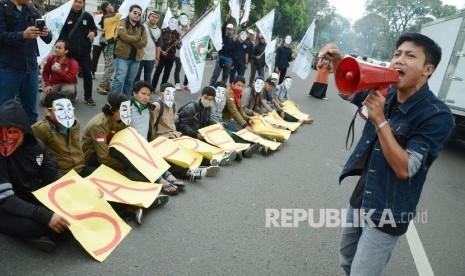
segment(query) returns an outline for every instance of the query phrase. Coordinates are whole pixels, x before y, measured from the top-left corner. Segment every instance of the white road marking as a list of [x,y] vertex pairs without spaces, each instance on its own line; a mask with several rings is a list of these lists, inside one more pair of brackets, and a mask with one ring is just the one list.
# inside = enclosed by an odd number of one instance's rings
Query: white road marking
[[415,226],[413,222],[410,222],[406,235],[407,240],[418,272],[420,276],[434,276],[434,273],[430,264],[427,256]]

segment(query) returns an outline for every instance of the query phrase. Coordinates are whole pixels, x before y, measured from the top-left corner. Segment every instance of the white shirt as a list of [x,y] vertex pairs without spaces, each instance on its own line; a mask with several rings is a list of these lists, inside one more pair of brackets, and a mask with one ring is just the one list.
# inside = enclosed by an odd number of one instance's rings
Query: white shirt
[[[144,48],[144,55],[143,60],[155,60],[156,56],[156,46],[154,42],[150,33],[147,33],[147,43],[145,47]],[[161,31],[159,27],[154,28],[152,27],[146,22],[145,24],[144,22],[144,27],[147,32],[151,32],[151,33],[157,42],[161,35]]]

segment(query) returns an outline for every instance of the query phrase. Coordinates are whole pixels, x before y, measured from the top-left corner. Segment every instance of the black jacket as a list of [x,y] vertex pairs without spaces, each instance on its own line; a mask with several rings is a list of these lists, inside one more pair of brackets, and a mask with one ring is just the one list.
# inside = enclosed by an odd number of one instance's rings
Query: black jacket
[[0,154],[0,211],[18,216],[31,218],[47,226],[53,214],[53,212],[42,206],[31,193],[57,180],[61,177],[57,163],[48,153],[44,145],[33,136],[28,120],[21,107],[11,100],[0,106],[0,126],[14,126],[20,128],[25,132],[24,141],[10,156],[6,157]]
[[[83,55],[89,55],[91,51],[92,47],[92,41],[86,36],[92,31],[97,36],[97,28],[94,21],[93,17],[89,13],[84,11],[76,12],[71,10],[64,24],[61,32],[59,38],[60,39],[68,41],[70,45],[69,55],[72,57],[77,57]],[[75,31],[69,36],[70,33],[74,25],[76,24],[79,17],[82,12],[84,13],[83,17]]]
[[292,50],[288,47],[284,46],[284,44],[277,49],[277,51],[275,61],[275,67],[280,68],[288,68],[289,66],[289,62],[293,61],[292,60]]
[[202,128],[217,123],[211,119],[211,108],[209,107],[207,108],[203,107],[199,98],[199,100],[190,103],[185,106],[180,110],[178,115],[179,121],[177,126],[179,131],[185,135],[195,138],[197,138],[198,130]]
[[[249,57],[249,60],[253,60],[251,61],[256,64],[257,67],[264,67],[266,63],[265,62],[265,53],[266,44],[264,43],[257,43],[253,48]],[[260,55],[260,59],[257,60],[255,57]]]
[[223,44],[222,48],[218,53],[221,55],[229,57],[232,57],[232,49],[234,41],[235,40],[231,37],[227,35],[226,31],[226,27],[228,23],[229,22],[225,22],[222,27],[222,34]]

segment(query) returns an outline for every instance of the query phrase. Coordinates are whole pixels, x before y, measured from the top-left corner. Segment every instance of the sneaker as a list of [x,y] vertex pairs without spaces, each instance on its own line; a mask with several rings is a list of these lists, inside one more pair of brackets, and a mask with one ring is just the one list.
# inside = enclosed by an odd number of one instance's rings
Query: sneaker
[[236,152],[236,156],[234,160],[240,162],[242,161],[243,156],[242,151],[238,151],[240,152]]
[[176,83],[175,85],[175,89],[178,91],[182,90],[181,84],[180,83]]
[[50,239],[49,237],[45,236],[42,237],[34,239],[25,239],[25,242],[29,244],[31,246],[39,250],[46,252],[53,252],[56,247],[56,243],[51,240]]
[[223,166],[228,165],[230,161],[235,159],[236,157],[236,151],[231,151],[233,152],[228,152],[224,154],[222,159],[220,160],[219,165],[219,166]]
[[217,175],[220,170],[220,167],[218,166],[211,166],[207,167],[199,167],[202,169],[206,170],[206,174],[205,172],[206,177],[213,177]]
[[202,168],[198,168],[196,169],[190,169],[186,174],[190,179],[190,181],[193,181],[198,180],[203,178],[201,177],[205,177],[207,172],[206,169]]
[[218,160],[214,159],[211,159],[209,163],[210,163],[211,166],[218,166],[218,162],[219,164]]
[[158,195],[154,202],[153,201],[152,206],[156,208],[160,208],[167,204],[169,200],[169,196],[168,195],[164,195],[160,194],[161,195]]
[[102,84],[98,84],[97,88],[97,92],[102,95],[107,95],[109,90],[110,89],[105,89],[107,88],[102,85]]
[[140,225],[142,224],[143,210],[142,208],[137,208],[133,210],[134,216],[135,221]]
[[87,98],[89,99],[84,99],[84,103],[88,104],[90,106],[95,106],[96,104],[92,98]]
[[259,153],[264,156],[266,156],[268,154],[268,150],[269,148],[265,146],[261,145],[259,149]]
[[249,158],[254,154],[259,152],[260,147],[261,145],[257,143],[250,145],[249,148],[247,148],[244,152],[244,157]]

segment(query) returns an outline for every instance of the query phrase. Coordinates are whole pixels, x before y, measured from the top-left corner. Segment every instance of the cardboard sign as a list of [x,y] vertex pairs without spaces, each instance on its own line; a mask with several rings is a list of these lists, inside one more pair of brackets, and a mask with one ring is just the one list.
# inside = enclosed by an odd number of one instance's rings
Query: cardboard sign
[[217,160],[221,160],[225,152],[224,150],[217,147],[211,145],[200,140],[187,136],[181,136],[181,137],[174,139],[173,140],[178,144],[188,149],[198,153],[202,155],[205,158],[209,160],[215,159]]
[[263,117],[259,116],[255,116],[250,118],[253,120],[253,124],[252,128],[254,132],[255,133],[263,137],[274,139],[281,142],[285,140],[289,139],[291,132],[290,130],[275,127],[266,121]]
[[69,228],[74,236],[89,254],[96,259],[101,262],[106,259],[109,255],[124,238],[128,234],[131,229],[116,213],[94,185],[87,180],[82,178],[73,171],[53,183],[34,192],[33,193],[36,198],[52,211],[67,219],[71,224]]
[[304,120],[309,119],[309,114],[304,113],[300,111],[297,107],[295,103],[289,100],[285,100],[287,101],[283,102],[283,108],[284,112],[295,118],[299,120]]
[[104,165],[102,165],[90,175],[85,178],[103,192],[106,200],[135,206],[149,208],[161,191],[162,186],[161,184],[157,184],[145,182],[138,182],[130,180],[116,171]]
[[264,119],[271,124],[279,127],[283,127],[292,131],[294,131],[299,127],[301,123],[297,122],[288,122],[286,121],[278,114],[274,110],[271,112],[269,112],[267,116],[264,116]]
[[247,141],[254,143],[258,143],[269,148],[274,151],[278,149],[281,145],[281,143],[268,140],[265,139],[251,132],[244,129],[241,130],[237,132],[234,132],[234,134]]
[[206,141],[228,152],[233,151],[242,151],[248,148],[251,145],[247,143],[236,143],[231,137],[223,128],[220,124],[214,124],[203,128],[198,131],[204,136]]
[[182,168],[194,169],[199,167],[202,161],[203,157],[202,155],[184,147],[183,147],[172,140],[165,137],[161,136],[151,142],[150,144],[155,151],[157,155],[161,156],[167,161],[177,165]]
[[153,149],[144,137],[141,136],[136,130],[131,127],[129,127],[116,133],[113,137],[108,147],[113,147],[123,154],[151,183],[155,182],[170,166],[163,158],[155,153]]

